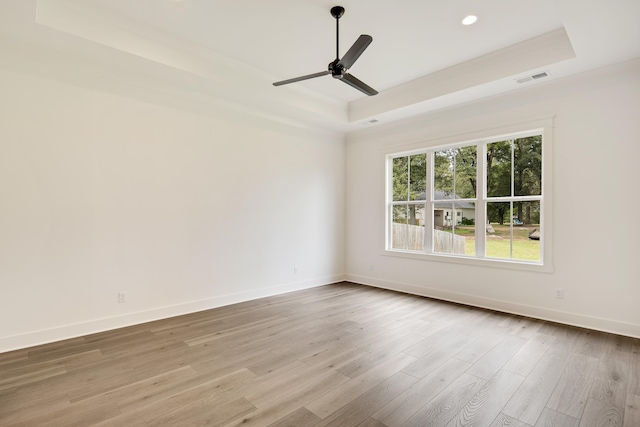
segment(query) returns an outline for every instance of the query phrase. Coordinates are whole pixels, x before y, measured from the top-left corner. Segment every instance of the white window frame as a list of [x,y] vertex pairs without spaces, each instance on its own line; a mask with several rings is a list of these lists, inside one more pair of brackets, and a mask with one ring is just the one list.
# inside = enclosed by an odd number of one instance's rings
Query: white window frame
[[[481,130],[463,135],[456,135],[385,148],[383,152],[385,167],[385,244],[383,255],[389,256],[481,266],[541,272],[553,272],[552,253],[552,216],[551,212],[552,194],[552,142],[553,118],[549,117],[521,123],[510,124],[497,128]],[[432,252],[430,245],[432,241],[433,219],[432,191],[433,187],[433,153],[440,150],[461,147],[476,144],[478,145],[477,180],[478,184],[477,199],[465,199],[476,202],[476,218],[486,218],[486,201],[517,201],[518,199],[530,201],[540,201],[540,221],[541,235],[540,262],[509,259],[490,258],[480,254],[485,254],[485,239],[477,236],[482,236],[484,224],[476,220],[476,256]],[[514,196],[488,199],[486,193],[486,148],[488,143],[510,140],[538,134],[542,136],[542,187],[540,196]],[[425,251],[413,251],[391,248],[391,220],[393,202],[392,173],[392,159],[399,157],[425,153],[429,153],[427,164],[427,200],[421,201],[425,207]]]

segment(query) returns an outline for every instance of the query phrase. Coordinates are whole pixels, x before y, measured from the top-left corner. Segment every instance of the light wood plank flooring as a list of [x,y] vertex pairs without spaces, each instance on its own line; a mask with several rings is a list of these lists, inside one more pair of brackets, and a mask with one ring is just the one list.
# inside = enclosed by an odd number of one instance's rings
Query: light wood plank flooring
[[520,317],[347,283],[340,283],[12,352],[0,354],[0,426],[355,426],[372,427],[395,426],[548,426],[569,427],[605,426],[640,427],[640,340]]

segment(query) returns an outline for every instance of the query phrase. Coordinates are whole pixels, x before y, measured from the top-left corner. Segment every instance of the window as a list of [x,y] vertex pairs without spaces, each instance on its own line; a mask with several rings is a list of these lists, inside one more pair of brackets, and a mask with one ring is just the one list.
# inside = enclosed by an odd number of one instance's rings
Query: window
[[387,155],[387,227],[386,252],[454,259],[458,262],[485,263],[539,267],[545,265],[545,243],[549,236],[545,229],[544,206],[543,146],[547,149],[545,128],[498,137],[491,137],[469,142]]

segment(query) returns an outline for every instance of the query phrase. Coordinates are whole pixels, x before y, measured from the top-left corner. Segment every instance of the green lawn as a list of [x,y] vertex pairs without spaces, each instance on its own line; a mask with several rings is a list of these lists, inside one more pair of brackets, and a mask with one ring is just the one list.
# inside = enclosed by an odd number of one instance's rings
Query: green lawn
[[[530,240],[525,241],[513,239],[513,249],[512,258],[517,260],[538,261],[540,260],[540,241]],[[510,258],[509,253],[510,249],[509,240],[503,239],[499,240],[488,237],[486,245],[486,254],[488,257],[499,258]]]
[[[529,232],[540,227],[535,225],[521,227],[514,227],[513,254],[512,258],[516,260],[535,261],[540,261],[540,241],[528,239]],[[492,224],[496,233],[492,235],[487,235],[486,246],[486,254],[488,257],[510,259],[510,233],[508,225]],[[465,253],[468,255],[474,255],[475,251],[475,238],[473,226],[458,226],[455,234],[460,235],[465,237]]]

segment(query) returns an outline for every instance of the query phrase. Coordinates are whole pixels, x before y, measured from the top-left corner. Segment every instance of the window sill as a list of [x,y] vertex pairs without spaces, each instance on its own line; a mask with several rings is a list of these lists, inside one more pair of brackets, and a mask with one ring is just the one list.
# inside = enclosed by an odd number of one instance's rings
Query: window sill
[[474,258],[461,256],[427,253],[412,252],[397,250],[384,250],[382,253],[383,256],[387,256],[421,260],[435,262],[443,262],[476,266],[525,271],[529,271],[543,273],[553,273],[553,266],[530,262],[487,258]]

